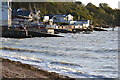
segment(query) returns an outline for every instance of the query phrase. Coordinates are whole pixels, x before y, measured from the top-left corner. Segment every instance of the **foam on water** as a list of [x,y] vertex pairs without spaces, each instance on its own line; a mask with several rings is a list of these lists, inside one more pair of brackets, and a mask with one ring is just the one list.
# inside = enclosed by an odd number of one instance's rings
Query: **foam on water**
[[10,59],[16,61],[20,61],[20,62],[28,64],[33,65],[41,69],[47,70],[51,72],[56,72],[65,75],[75,78],[117,78],[118,76],[118,31],[117,27],[116,30],[114,32],[110,30],[106,32],[93,32],[90,34],[61,34],[65,36],[66,37],[59,37],[39,38],[30,38],[20,39],[6,38],[2,38],[1,37],[0,42],[4,43],[2,48],[0,48],[2,52],[0,55],[1,57]]

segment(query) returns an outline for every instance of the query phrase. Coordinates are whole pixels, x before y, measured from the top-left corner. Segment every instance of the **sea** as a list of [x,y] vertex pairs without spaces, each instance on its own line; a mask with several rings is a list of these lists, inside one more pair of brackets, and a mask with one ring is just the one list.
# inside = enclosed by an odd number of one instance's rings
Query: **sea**
[[0,37],[0,41],[2,44],[0,51],[0,57],[12,60],[13,61],[19,61],[25,64],[33,65],[34,66],[40,69],[47,70],[45,71],[52,72],[59,73],[59,74],[71,77],[72,78],[117,78],[118,76],[118,28],[115,28],[115,31],[112,31],[112,28],[108,28],[107,31],[94,31],[90,34],[76,33],[75,34],[71,33],[62,33],[57,35],[62,35],[65,37],[45,37],[25,38],[18,39],[12,38],[6,38]]

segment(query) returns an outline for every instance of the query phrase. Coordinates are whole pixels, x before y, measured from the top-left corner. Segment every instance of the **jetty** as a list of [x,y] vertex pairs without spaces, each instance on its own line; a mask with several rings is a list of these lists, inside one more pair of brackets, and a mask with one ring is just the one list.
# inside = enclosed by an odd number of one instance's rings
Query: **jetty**
[[17,30],[13,29],[3,28],[2,31],[2,37],[13,38],[26,38],[39,37],[63,37],[63,36],[52,34],[45,33],[32,31],[22,30]]

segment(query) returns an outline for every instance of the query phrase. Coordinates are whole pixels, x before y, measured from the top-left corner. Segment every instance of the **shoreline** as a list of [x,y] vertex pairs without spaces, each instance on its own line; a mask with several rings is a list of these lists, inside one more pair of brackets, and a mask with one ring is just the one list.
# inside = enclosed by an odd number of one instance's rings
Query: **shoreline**
[[57,73],[53,72],[49,72],[44,70],[41,70],[33,66],[28,64],[24,64],[18,61],[12,61],[8,59],[2,58],[0,58],[0,60],[2,63],[2,79],[11,78],[24,78],[22,79],[27,78],[27,79],[30,78],[34,78],[32,79],[36,78],[39,79],[40,78],[41,79],[54,80],[58,79],[56,80],[76,80],[72,78],[70,78],[67,76],[61,75]]

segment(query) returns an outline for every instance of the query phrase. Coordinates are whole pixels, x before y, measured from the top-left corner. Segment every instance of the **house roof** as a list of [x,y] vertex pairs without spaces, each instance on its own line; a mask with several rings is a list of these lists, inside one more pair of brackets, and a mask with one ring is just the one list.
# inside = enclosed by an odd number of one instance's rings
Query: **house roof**
[[75,21],[79,21],[84,22],[89,20],[77,20]]
[[88,20],[78,20],[74,23],[79,24],[88,24]]
[[49,16],[49,18],[51,18],[55,16],[56,17],[64,17],[68,15],[66,14],[48,14],[44,16]]
[[31,11],[23,10],[13,10],[12,12],[12,16],[19,16],[17,15],[26,16],[30,16],[28,15],[32,12]]

